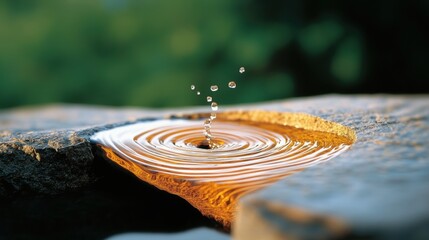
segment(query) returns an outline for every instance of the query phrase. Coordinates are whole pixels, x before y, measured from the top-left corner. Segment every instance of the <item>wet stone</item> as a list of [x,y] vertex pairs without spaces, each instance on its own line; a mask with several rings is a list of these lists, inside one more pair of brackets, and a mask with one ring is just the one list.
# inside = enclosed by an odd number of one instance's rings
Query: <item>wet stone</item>
[[[350,127],[356,131],[357,141],[348,151],[331,160],[290,176],[264,189],[241,198],[236,219],[232,227],[233,239],[280,239],[291,237],[305,239],[342,238],[403,239],[429,239],[429,233],[429,186],[429,96],[360,95],[356,96],[328,95],[317,97],[303,98],[269,103],[237,106],[233,108],[268,110],[286,112],[305,112]],[[89,142],[89,137],[97,131],[153,117],[159,117],[178,112],[174,110],[159,111],[83,106],[60,105],[35,108],[22,108],[0,111],[0,198],[18,195],[55,194],[79,191],[99,178],[94,157],[94,149]],[[192,112],[206,110],[206,107],[187,111]]]

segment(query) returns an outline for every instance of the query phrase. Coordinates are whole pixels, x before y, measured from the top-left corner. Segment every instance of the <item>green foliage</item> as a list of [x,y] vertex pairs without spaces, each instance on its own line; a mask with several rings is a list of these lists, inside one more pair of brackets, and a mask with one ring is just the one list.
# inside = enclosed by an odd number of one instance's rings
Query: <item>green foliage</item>
[[[228,1],[113,1],[86,1],[82,0],[66,1],[49,1],[45,0],[28,5],[12,1],[0,3],[0,37],[1,99],[0,108],[23,104],[34,104],[50,102],[74,102],[118,105],[163,106],[193,105],[199,100],[188,90],[191,83],[204,87],[208,87],[208,82],[217,82],[220,78],[225,79],[233,75],[241,64],[251,63],[249,67],[260,64],[263,54],[265,63],[270,55],[272,39],[267,39],[267,35],[259,34],[262,28],[246,28],[246,35],[253,35],[259,37],[243,43],[244,52],[236,56],[229,43],[235,41],[235,45],[240,45],[240,38],[234,39],[234,32],[239,31],[243,23],[234,17],[233,5]],[[232,97],[225,96],[226,101]],[[227,58],[223,55],[234,55]],[[265,47],[258,44],[271,45]]]
[[[22,105],[56,102],[164,107],[204,104],[210,84],[219,84],[220,91],[213,94],[220,104],[233,104],[269,100],[308,94],[335,91],[358,85],[364,76],[365,60],[365,46],[360,32],[334,15],[319,15],[307,21],[299,11],[288,10],[289,6],[300,7],[300,1],[293,1],[289,4],[275,1],[278,7],[269,11],[261,8],[269,5],[257,1],[201,0],[166,1],[142,0],[43,0],[37,1],[9,0],[0,2],[0,108]],[[235,80],[239,86],[233,90],[227,88],[227,82]],[[203,93],[198,97],[190,89],[192,83]],[[265,11],[276,14],[275,20],[260,14]],[[237,69],[244,65],[247,70],[245,74],[239,74]],[[327,86],[328,90],[319,86]]]
[[324,21],[317,22],[306,27],[302,30],[299,36],[299,42],[306,53],[311,55],[315,55],[320,54],[334,44],[339,38],[342,34],[343,30],[341,26],[337,21],[329,20],[322,20]]
[[331,67],[333,75],[337,77],[340,81],[346,85],[354,84],[359,78],[359,74],[361,73],[362,59],[362,48],[359,41],[356,37],[349,37],[342,42],[339,46],[333,58]]

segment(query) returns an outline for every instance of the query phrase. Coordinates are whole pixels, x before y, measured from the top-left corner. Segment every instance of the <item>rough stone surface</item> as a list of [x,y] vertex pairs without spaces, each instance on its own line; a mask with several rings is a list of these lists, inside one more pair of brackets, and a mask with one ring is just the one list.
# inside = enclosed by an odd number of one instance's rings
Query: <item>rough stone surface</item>
[[353,128],[357,134],[357,141],[349,151],[330,161],[305,170],[258,192],[247,196],[242,200],[233,234],[238,239],[258,239],[259,232],[267,239],[282,239],[289,237],[312,239],[343,237],[369,237],[385,239],[429,239],[429,231],[427,227],[429,223],[429,96],[408,97],[404,96],[356,96],[352,97],[338,96],[323,97],[281,102],[264,106],[281,111],[303,111]]
[[[233,236],[238,239],[249,239],[263,235],[265,239],[282,239],[288,236],[310,239],[342,237],[401,238],[428,239],[429,206],[429,96],[393,96],[389,95],[355,96],[330,95],[234,107],[229,109],[255,109],[309,113],[351,127],[356,131],[358,140],[349,151],[332,160],[291,176],[263,190],[247,196],[241,202],[236,223],[233,227]],[[14,193],[56,193],[79,188],[94,180],[93,155],[88,139],[92,132],[148,117],[158,117],[169,113],[207,111],[207,108],[154,111],[139,109],[119,109],[77,106],[51,106],[38,108],[13,110],[0,112],[0,195],[5,196]]]
[[97,178],[94,174],[94,159],[89,138],[94,132],[154,117],[158,118],[168,116],[174,113],[186,112],[190,113],[207,110],[206,108],[180,109],[162,109],[155,110],[139,108],[118,108],[81,105],[52,105],[37,107],[25,107],[0,111],[0,197],[9,197],[17,194],[22,195],[39,193],[44,194],[56,194],[86,186]]
[[94,131],[110,127],[128,121],[134,121],[140,117],[148,117],[162,114],[162,112],[155,113],[149,110],[137,109],[120,109],[70,105],[54,106],[23,108],[0,112],[0,197],[4,197],[19,194],[31,194],[35,193],[54,194],[82,187],[93,181],[96,177],[93,173],[93,156],[88,138]]

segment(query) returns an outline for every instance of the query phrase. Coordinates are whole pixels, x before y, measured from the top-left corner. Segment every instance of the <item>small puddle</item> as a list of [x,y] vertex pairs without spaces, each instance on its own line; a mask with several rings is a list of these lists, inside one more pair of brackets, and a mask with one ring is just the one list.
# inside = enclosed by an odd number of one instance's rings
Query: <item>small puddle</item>
[[207,118],[210,114],[185,115],[169,119],[152,120],[115,128],[97,133],[90,139],[102,149],[106,157],[144,181],[168,192],[182,197],[204,214],[218,221],[228,229],[234,216],[237,200],[243,195],[271,184],[289,175],[330,159],[347,150],[356,139],[354,131],[344,126],[305,114],[256,111],[218,112],[216,121],[212,123],[211,133],[214,137],[212,147],[204,147],[205,136],[202,132],[202,119]]

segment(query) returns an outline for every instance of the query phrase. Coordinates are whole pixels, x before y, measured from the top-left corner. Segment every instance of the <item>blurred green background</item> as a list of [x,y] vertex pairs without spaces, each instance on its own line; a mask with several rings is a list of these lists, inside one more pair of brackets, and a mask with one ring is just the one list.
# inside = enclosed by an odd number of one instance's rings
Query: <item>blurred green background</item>
[[[427,84],[429,77],[428,51],[426,34],[429,28],[429,1],[328,1],[292,0],[287,1],[225,0],[184,0],[178,1],[138,0],[0,0],[0,108],[56,102],[155,107],[169,107],[204,104],[211,84],[219,84],[220,90],[213,95],[220,104],[233,104],[329,93],[411,93],[428,92]],[[190,90],[190,84],[195,84],[203,95],[198,96]],[[227,83],[232,80],[237,81],[237,89],[227,89]],[[238,70],[243,65],[246,69],[245,74],[239,74]]]

